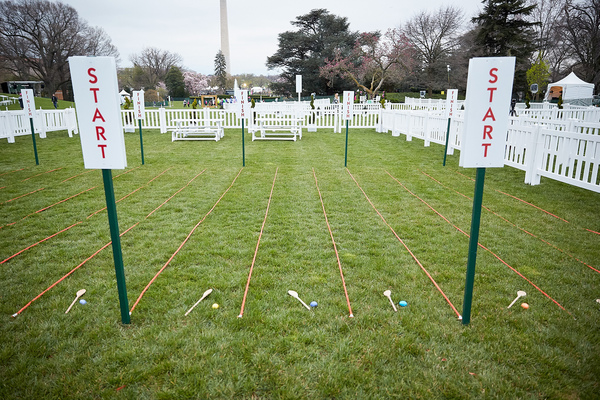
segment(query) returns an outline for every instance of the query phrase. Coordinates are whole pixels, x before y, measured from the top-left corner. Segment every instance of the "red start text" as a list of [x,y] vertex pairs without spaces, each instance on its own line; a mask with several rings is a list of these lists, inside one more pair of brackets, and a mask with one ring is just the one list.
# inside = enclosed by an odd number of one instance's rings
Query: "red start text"
[[[103,159],[106,158],[107,138],[106,140],[105,133],[105,127],[101,124],[106,122],[99,108],[96,107],[92,120],[96,134],[96,141],[98,142],[97,146],[100,150]],[[98,77],[94,74],[97,70],[94,68],[89,68],[87,72],[90,78],[88,83],[94,84],[98,84]],[[94,103],[98,105],[98,93],[100,88],[96,87],[92,87],[88,90],[93,93]]]
[[490,85],[488,86],[487,90],[489,93],[489,101],[490,105],[487,111],[483,117],[483,122],[486,123],[483,128],[483,141],[482,145],[484,149],[484,157],[487,157],[488,153],[488,149],[492,142],[486,142],[486,140],[492,140],[493,126],[491,123],[496,121],[491,105],[493,101],[494,92],[499,88],[492,86],[493,84],[497,83],[498,79],[497,74],[498,68],[491,68],[489,72],[490,79],[488,81]]

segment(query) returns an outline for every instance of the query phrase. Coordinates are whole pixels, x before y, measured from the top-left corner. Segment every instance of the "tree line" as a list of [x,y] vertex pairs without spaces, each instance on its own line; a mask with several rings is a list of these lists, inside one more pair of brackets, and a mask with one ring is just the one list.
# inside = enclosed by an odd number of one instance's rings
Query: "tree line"
[[279,33],[277,51],[267,59],[267,68],[281,70],[281,80],[275,85],[278,90],[292,94],[295,90],[295,75],[302,74],[305,91],[321,94],[330,94],[348,89],[361,90],[372,96],[383,91],[416,90],[440,91],[451,87],[465,90],[469,58],[481,56],[515,56],[517,60],[514,87],[515,95],[526,95],[531,84],[538,83],[542,89],[550,80],[558,80],[574,70],[584,81],[595,83],[597,91],[600,83],[600,0],[483,0],[481,12],[467,19],[462,10],[455,6],[444,6],[435,11],[421,11],[401,25],[386,31],[364,32],[352,31],[346,18],[330,14],[326,9],[316,9],[290,23],[298,29]]
[[[421,11],[397,27],[383,31],[361,32],[351,30],[347,18],[334,15],[324,9],[314,9],[290,22],[295,29],[278,34],[278,50],[266,60],[267,67],[278,72],[277,79],[247,75],[245,79],[254,80],[256,85],[269,85],[273,91],[286,95],[293,95],[295,91],[295,75],[303,75],[303,90],[309,93],[330,94],[350,89],[363,91],[372,97],[384,91],[427,90],[431,93],[452,87],[464,90],[466,85],[468,59],[478,56],[515,56],[517,60],[514,87],[515,94],[526,94],[531,83],[538,83],[542,89],[551,80],[558,80],[573,70],[584,80],[600,87],[600,0],[483,0],[481,11],[469,18],[457,6],[445,6],[433,11]],[[16,80],[42,80],[45,84],[45,95],[49,96],[57,90],[70,93],[68,58],[75,55],[113,56],[119,59],[118,51],[102,28],[90,26],[81,19],[74,8],[59,1],[39,0],[0,0],[0,78]],[[130,89],[145,89],[147,98],[181,97],[197,94],[211,87],[228,88],[233,87],[233,78],[224,74],[224,57],[219,53],[215,58],[215,74],[210,76],[187,70],[182,64],[182,57],[176,53],[149,47],[129,57],[133,66],[119,69],[119,87]]]

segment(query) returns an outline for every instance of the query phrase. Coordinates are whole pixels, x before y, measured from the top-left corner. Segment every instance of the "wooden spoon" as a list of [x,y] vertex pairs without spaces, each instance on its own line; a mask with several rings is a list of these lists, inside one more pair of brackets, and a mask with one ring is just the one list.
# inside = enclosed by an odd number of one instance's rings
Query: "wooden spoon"
[[383,294],[389,299],[395,312],[397,312],[397,309],[392,299],[391,298],[391,290],[385,290]]
[[69,312],[72,307],[80,297],[84,295],[86,293],[86,289],[81,289],[76,293],[76,297],[65,312],[65,314]]

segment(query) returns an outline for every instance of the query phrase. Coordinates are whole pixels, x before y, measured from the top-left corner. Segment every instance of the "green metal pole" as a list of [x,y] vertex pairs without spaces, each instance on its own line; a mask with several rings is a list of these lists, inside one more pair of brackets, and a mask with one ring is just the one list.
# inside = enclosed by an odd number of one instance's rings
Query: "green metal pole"
[[244,135],[245,137],[244,130],[244,119],[242,119],[242,141],[243,159],[243,167],[245,167],[245,146]]
[[451,118],[448,118],[447,130],[445,148],[444,153],[443,166],[447,165],[446,164],[446,160],[448,147],[450,130],[451,120]]
[[30,122],[31,132],[33,144],[34,151],[36,163],[36,165],[39,165],[39,161],[37,149],[36,142],[34,127],[33,118],[30,118]]
[[113,253],[118,292],[122,322],[124,324],[129,324],[130,322],[125,276],[120,239],[116,206],[112,178],[112,173],[110,169],[102,169],[106,201]]
[[469,246],[464,298],[462,320],[463,325],[469,324],[470,320],[474,281],[479,232],[483,193],[484,191],[485,168],[477,168],[472,214],[471,228]]
[[142,165],[144,165],[145,164],[144,159],[143,140],[142,131],[142,122],[140,118],[139,121],[139,131],[140,139],[141,155]]
[[348,144],[348,130],[349,122],[350,121],[346,120],[346,136],[345,153],[345,167],[347,167],[347,162]]

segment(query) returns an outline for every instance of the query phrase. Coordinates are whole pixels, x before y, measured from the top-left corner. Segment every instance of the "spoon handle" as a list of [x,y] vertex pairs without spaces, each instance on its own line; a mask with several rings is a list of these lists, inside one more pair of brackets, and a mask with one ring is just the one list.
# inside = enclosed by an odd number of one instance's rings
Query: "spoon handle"
[[507,308],[511,308],[512,306],[521,296],[517,296],[510,304]]
[[76,302],[79,297],[77,296],[73,301],[65,312],[65,314],[69,312],[72,307]]
[[311,309],[304,301],[299,298],[298,299],[304,306],[305,307],[309,310],[311,310]]
[[397,312],[397,309],[392,299],[390,298],[392,297],[388,297],[389,300],[395,312]]

